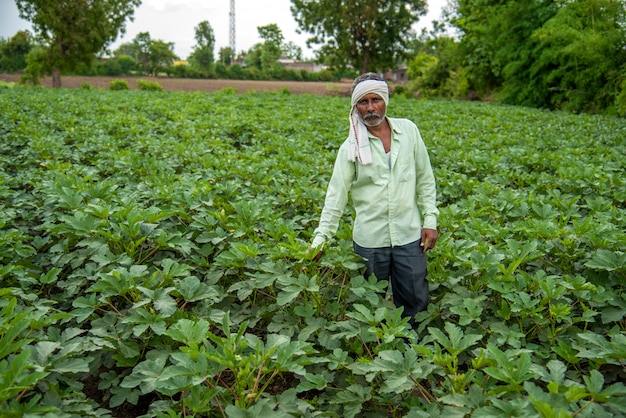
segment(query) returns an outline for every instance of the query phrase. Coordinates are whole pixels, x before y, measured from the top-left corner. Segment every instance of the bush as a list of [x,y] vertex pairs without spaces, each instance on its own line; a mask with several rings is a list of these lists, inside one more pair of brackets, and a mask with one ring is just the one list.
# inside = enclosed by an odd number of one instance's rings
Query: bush
[[0,80],[0,89],[7,88],[11,88],[15,87],[16,83],[12,82],[7,82]]
[[197,70],[188,65],[182,64],[172,66],[168,67],[167,72],[168,76],[171,76],[179,78],[207,78],[208,76]]
[[154,81],[142,80],[141,79],[137,81],[137,85],[139,89],[139,90],[148,91],[163,91],[163,87],[157,82]]
[[327,84],[326,87],[326,91],[328,95],[337,97],[341,97],[343,94],[341,89],[339,86],[332,84]]
[[245,72],[243,68],[240,64],[235,64],[231,66],[229,71],[231,80],[232,79],[245,79],[246,77]]
[[129,90],[129,86],[127,81],[126,80],[116,79],[118,80],[114,80],[109,83],[109,90],[116,90],[114,91],[123,90]]
[[119,66],[121,73],[127,75],[131,75],[134,69],[136,69],[136,61],[131,57],[127,55],[122,55],[118,57],[117,56],[116,60]]
[[397,86],[393,89],[392,94],[393,97],[404,97],[406,98],[408,96],[409,92],[408,88],[405,86],[400,85],[398,86]]
[[92,90],[94,89],[92,85],[86,82],[83,82],[80,87],[81,89],[86,90]]
[[338,80],[339,79],[334,76],[333,72],[327,69],[325,69],[317,73],[315,73],[315,77],[311,77],[311,81],[322,81],[329,82]]
[[99,74],[109,76],[118,76],[123,73],[121,67],[116,59],[110,59],[98,65],[97,70]]
[[243,79],[248,80],[263,80],[265,77],[263,73],[258,68],[252,67],[246,67],[243,71]]
[[216,91],[213,93],[217,96],[229,96],[236,95],[237,93],[237,89],[233,87],[228,87]]
[[25,84],[40,85],[40,79],[43,75],[44,71],[46,56],[45,50],[41,47],[35,47],[30,50],[26,57],[26,61],[27,65],[22,76],[20,78],[20,84]]
[[32,37],[28,31],[19,31],[10,39],[6,39],[0,38],[0,72],[17,72],[25,69],[27,65],[26,58],[28,54],[33,47],[33,42]]
[[215,66],[215,71],[217,78],[229,78],[230,76],[228,67],[224,64],[220,62],[217,62]]

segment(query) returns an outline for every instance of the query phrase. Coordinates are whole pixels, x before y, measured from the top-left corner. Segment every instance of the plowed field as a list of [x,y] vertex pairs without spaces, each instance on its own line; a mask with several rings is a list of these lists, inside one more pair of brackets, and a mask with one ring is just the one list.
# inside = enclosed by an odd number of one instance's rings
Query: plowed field
[[[160,77],[144,77],[143,79],[157,82],[163,86],[164,90],[173,91],[201,91],[210,92],[231,87],[237,89],[238,93],[253,92],[280,91],[285,88],[293,94],[305,94],[343,96],[348,96],[351,85],[350,81],[337,83],[319,82],[264,81],[238,80],[227,80],[187,79]],[[137,77],[76,76],[65,76],[61,79],[63,87],[72,88],[80,87],[83,83],[87,83],[96,88],[106,89],[111,81],[117,79],[126,79],[131,89],[137,89]],[[0,74],[0,80],[10,82],[19,82],[20,74]],[[46,87],[52,87],[52,82],[50,77],[41,78],[41,84]]]

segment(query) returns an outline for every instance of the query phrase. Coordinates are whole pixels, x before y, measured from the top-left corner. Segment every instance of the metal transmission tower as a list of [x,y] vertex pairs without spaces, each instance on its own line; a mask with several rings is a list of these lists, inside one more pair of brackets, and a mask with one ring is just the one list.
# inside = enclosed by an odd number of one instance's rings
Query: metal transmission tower
[[230,47],[232,51],[233,57],[233,59],[236,55],[235,32],[236,34],[235,25],[235,0],[230,0],[230,39],[229,37],[230,43]]

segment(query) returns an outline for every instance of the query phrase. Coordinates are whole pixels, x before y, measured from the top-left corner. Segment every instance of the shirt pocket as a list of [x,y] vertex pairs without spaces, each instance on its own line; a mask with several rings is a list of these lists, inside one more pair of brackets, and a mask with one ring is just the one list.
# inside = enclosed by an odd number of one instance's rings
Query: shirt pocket
[[415,166],[411,164],[403,164],[399,166],[398,167],[398,181],[401,183],[410,182],[415,180],[416,175],[415,170]]

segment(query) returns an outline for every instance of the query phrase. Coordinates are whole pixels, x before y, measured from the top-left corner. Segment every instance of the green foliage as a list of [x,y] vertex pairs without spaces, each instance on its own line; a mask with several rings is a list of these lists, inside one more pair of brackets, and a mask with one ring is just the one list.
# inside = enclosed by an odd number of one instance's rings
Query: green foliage
[[148,60],[150,65],[150,72],[152,75],[156,75],[164,69],[172,64],[178,58],[173,51],[174,47],[174,43],[170,42],[166,42],[159,40],[151,40],[149,47],[149,56]]
[[141,416],[445,416],[624,416],[626,344],[626,263],[624,233],[624,119],[553,112],[473,102],[410,100],[395,95],[388,113],[417,120],[430,151],[439,189],[441,237],[429,257],[431,305],[417,317],[418,328],[414,331],[387,297],[388,283],[364,276],[350,243],[350,211],[321,261],[311,260],[306,251],[318,219],[337,148],[345,136],[349,98],[267,93],[236,94],[231,88],[214,93],[148,93],[63,89],[0,89],[0,314],[0,416],[109,416]]
[[422,53],[413,58],[410,63],[407,71],[407,75],[410,79],[414,80],[425,77],[428,72],[434,67],[436,66],[439,60],[434,56],[424,53]]
[[562,109],[577,112],[598,112],[615,113],[615,107],[619,107],[620,84],[623,79],[622,69],[626,61],[626,4],[617,0],[581,0],[558,2],[541,1],[537,0],[505,1],[460,0],[455,16],[450,22],[463,32],[460,44],[470,89],[478,91],[480,97],[496,92],[499,99],[506,103],[552,109]]
[[282,32],[276,24],[265,25],[258,27],[259,36],[264,42],[255,44],[248,53],[245,60],[247,66],[253,67],[272,78],[280,78],[271,75],[275,71],[276,67],[283,69],[278,65],[278,61],[283,51],[282,47],[284,39]]
[[213,29],[208,21],[201,21],[195,28],[195,34],[196,44],[191,54],[188,59],[192,68],[199,70],[208,76],[213,73],[215,61],[214,55],[215,39]]
[[354,67],[362,73],[369,71],[382,71],[394,68],[404,59],[412,36],[411,27],[425,11],[426,2],[422,0],[404,1],[388,1],[383,4],[376,3],[346,2],[339,3],[331,0],[325,0],[312,2],[305,0],[291,0],[291,11],[301,30],[313,34],[307,43],[322,45],[319,53],[321,61],[326,62],[339,68]]
[[[526,76],[522,79],[513,81],[525,84],[524,90],[507,101],[575,111],[596,112],[614,105],[619,85],[618,71],[626,62],[625,42],[626,30],[626,9],[623,2],[608,0],[598,2],[580,1],[565,3],[541,28],[534,31],[531,41],[536,51],[530,58],[534,61],[529,70],[533,74],[541,74],[540,80]],[[510,95],[505,86],[505,95]],[[529,91],[533,92],[529,98]]]
[[95,75],[116,76],[125,75],[129,76],[138,72],[137,64],[133,58],[127,55],[117,55],[104,60],[97,60],[92,63],[91,67],[81,66],[76,70],[76,74],[85,75]]
[[131,57],[126,55],[115,56],[121,74],[130,75],[135,68],[136,68],[136,64],[135,60]]
[[52,73],[54,87],[61,87],[60,70],[74,71],[80,64],[90,65],[96,55],[114,41],[120,31],[124,30],[125,21],[134,14],[134,8],[139,5],[140,0],[111,0],[96,2],[81,0],[50,2],[46,0],[18,0],[16,3],[21,17],[31,22],[32,26],[43,46],[45,52],[42,64],[45,73]]
[[414,44],[415,56],[409,63],[407,74],[409,81],[407,87],[413,96],[425,97],[465,98],[468,96],[470,86],[467,76],[467,68],[462,65],[459,41],[443,34],[442,29],[435,24],[434,30],[427,34],[425,30]]
[[150,91],[163,91],[163,87],[158,82],[154,81],[140,79],[138,80],[137,81],[137,86],[139,90]]
[[435,96],[434,92],[430,89],[428,89],[428,77],[433,71],[439,63],[439,59],[431,54],[421,53],[413,58],[410,62],[407,72],[407,76],[411,81],[410,85],[412,91],[416,91],[421,96]]
[[116,90],[114,91],[121,90],[129,90],[129,86],[127,80],[117,79],[116,80],[112,80],[109,84],[109,90]]
[[[166,68],[170,67],[178,58],[173,51],[174,45],[173,43],[151,38],[149,32],[141,32],[135,36],[131,43],[122,44],[114,53],[114,56],[120,58],[127,56],[134,60],[139,71],[143,74],[157,75],[161,72],[165,72]],[[124,65],[125,68],[134,69],[129,60],[125,57],[125,62],[120,62],[120,66]]]
[[229,47],[221,47],[218,54],[219,56],[219,63],[230,66],[233,62],[235,58],[235,51],[231,50],[233,49]]
[[8,73],[20,71],[26,69],[26,58],[28,54],[33,47],[33,42],[31,34],[27,31],[18,31],[11,39],[5,40],[0,37],[0,71]]
[[475,0],[459,0],[456,16],[452,17],[452,24],[463,32],[460,44],[461,52],[464,58],[464,64],[467,68],[472,89],[484,95],[499,89],[506,80],[504,72],[505,66],[510,69],[518,67],[522,69],[535,45],[528,41],[533,31],[541,27],[555,12],[554,2],[547,2],[535,0],[509,1],[502,2],[494,0],[485,1]]
[[40,85],[40,79],[45,73],[45,67],[46,53],[43,48],[36,46],[29,51],[26,57],[27,66],[24,70],[24,74],[20,78],[20,84]]

